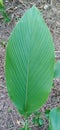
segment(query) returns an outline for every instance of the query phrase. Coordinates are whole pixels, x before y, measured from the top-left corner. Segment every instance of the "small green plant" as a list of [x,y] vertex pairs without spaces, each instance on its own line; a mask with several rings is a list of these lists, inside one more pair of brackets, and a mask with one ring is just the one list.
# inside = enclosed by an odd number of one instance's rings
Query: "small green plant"
[[44,123],[44,121],[41,116],[42,113],[38,111],[36,111],[35,113],[34,111],[34,116],[32,120],[33,124],[39,127],[41,127]]
[[45,116],[48,120],[49,118],[50,109],[46,109],[45,112]]
[[0,0],[0,5],[4,6],[3,5],[3,0]]
[[[56,67],[57,63],[55,66],[55,60],[54,47],[52,37],[48,28],[41,15],[39,10],[34,6],[30,9],[29,9],[19,21],[15,28],[13,30],[8,42],[6,49],[6,60],[5,67],[6,83],[9,94],[11,99],[16,106],[19,112],[20,113],[24,116],[25,122],[25,126],[20,130],[28,130],[30,129],[28,124],[28,117],[34,112],[40,108],[46,101],[51,91],[53,82],[53,78],[56,77],[56,73],[58,75],[56,72],[58,66]],[[41,124],[41,120],[38,120],[39,122]]]
[[3,18],[6,23],[9,22],[10,22],[10,18],[7,12],[6,13],[6,9],[4,5],[3,0],[0,0],[0,12],[3,17]]
[[6,46],[6,42],[5,41],[1,41],[0,44],[1,45],[4,47]]

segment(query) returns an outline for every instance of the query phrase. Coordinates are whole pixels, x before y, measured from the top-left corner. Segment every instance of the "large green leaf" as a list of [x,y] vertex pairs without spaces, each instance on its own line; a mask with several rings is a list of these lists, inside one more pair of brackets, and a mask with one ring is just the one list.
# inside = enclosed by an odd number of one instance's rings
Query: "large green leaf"
[[60,60],[59,60],[55,63],[54,74],[54,78],[60,78]]
[[60,130],[60,108],[53,108],[50,112],[49,116],[50,122],[50,127],[49,125],[50,129],[51,130]]
[[43,105],[47,98],[51,90],[52,86],[54,71],[54,59],[55,61],[54,54],[54,47],[52,38],[50,32],[41,15],[39,11],[36,7],[33,6],[31,9],[29,9],[19,21],[15,28],[14,29],[8,41],[8,44],[6,50],[6,63],[5,68],[6,78],[6,82],[9,94],[12,100],[21,114],[27,116],[37,109]]

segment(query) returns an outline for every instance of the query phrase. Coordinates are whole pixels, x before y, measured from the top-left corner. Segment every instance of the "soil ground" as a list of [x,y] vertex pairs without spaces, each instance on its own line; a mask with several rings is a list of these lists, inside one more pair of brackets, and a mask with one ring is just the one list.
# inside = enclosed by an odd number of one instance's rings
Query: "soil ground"
[[[10,101],[6,87],[4,71],[5,55],[5,48],[2,44],[2,43],[6,43],[13,28],[17,22],[19,18],[23,15],[25,11],[33,5],[35,5],[39,8],[42,13],[45,20],[48,26],[49,27],[53,37],[55,48],[55,56],[58,61],[60,58],[60,10],[54,6],[53,5],[49,5],[46,1],[41,2],[41,0],[37,0],[33,1],[32,0],[27,2],[27,0],[25,1],[20,0],[16,2],[17,1],[10,1],[10,2],[7,0],[5,2],[6,9],[9,14],[10,18],[11,16],[11,21],[9,23],[5,23],[2,16],[0,14],[0,130],[17,130],[22,127],[23,118],[19,114],[16,110],[15,105],[14,107],[11,101]],[[60,80],[58,79],[56,80],[54,80],[54,87],[51,93],[47,102],[46,103],[41,109],[44,113],[45,109],[50,109],[57,106],[60,106]],[[39,130],[47,130],[48,124],[46,120],[45,121],[45,126],[44,124],[41,129],[40,127]],[[34,127],[33,126],[33,130],[37,130],[38,128]],[[46,5],[48,5],[47,9],[46,6]],[[30,119],[31,121],[31,118]]]

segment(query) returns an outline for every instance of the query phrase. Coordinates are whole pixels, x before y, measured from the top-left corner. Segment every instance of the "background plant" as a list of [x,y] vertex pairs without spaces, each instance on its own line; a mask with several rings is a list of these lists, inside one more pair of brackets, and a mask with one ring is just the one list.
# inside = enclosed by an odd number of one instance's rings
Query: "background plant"
[[17,108],[19,112],[20,113],[24,115],[25,121],[25,125],[23,129],[24,130],[29,130],[28,125],[28,118],[32,113],[40,108],[46,101],[52,88],[53,80],[54,75],[57,73],[53,72],[57,70],[54,68],[55,62],[55,58],[53,41],[49,30],[42,17],[39,11],[36,7],[33,6],[33,7],[26,12],[24,16],[20,19],[18,23],[12,32],[12,33],[8,41],[8,44],[6,50],[6,62],[5,66],[6,82],[7,87],[11,100],[13,101]]
[[3,0],[0,0],[0,13],[3,17],[3,18],[6,23],[10,21],[10,19],[9,15],[6,10]]
[[50,111],[49,116],[49,130],[60,130],[60,107],[55,107],[57,108],[54,108]]
[[0,0],[0,5],[4,6],[3,5],[3,0]]
[[36,126],[40,127],[44,125],[44,121],[42,117],[42,113],[40,111],[36,111],[35,113],[34,111],[34,116],[32,120],[33,124]]

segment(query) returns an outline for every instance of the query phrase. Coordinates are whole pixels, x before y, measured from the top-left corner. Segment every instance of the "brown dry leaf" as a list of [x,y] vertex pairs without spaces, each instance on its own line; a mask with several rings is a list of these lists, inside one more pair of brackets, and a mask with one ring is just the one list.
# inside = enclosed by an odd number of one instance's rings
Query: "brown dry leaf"
[[17,124],[20,125],[20,121],[18,120],[17,119]]
[[20,3],[23,4],[23,0],[19,0]]

